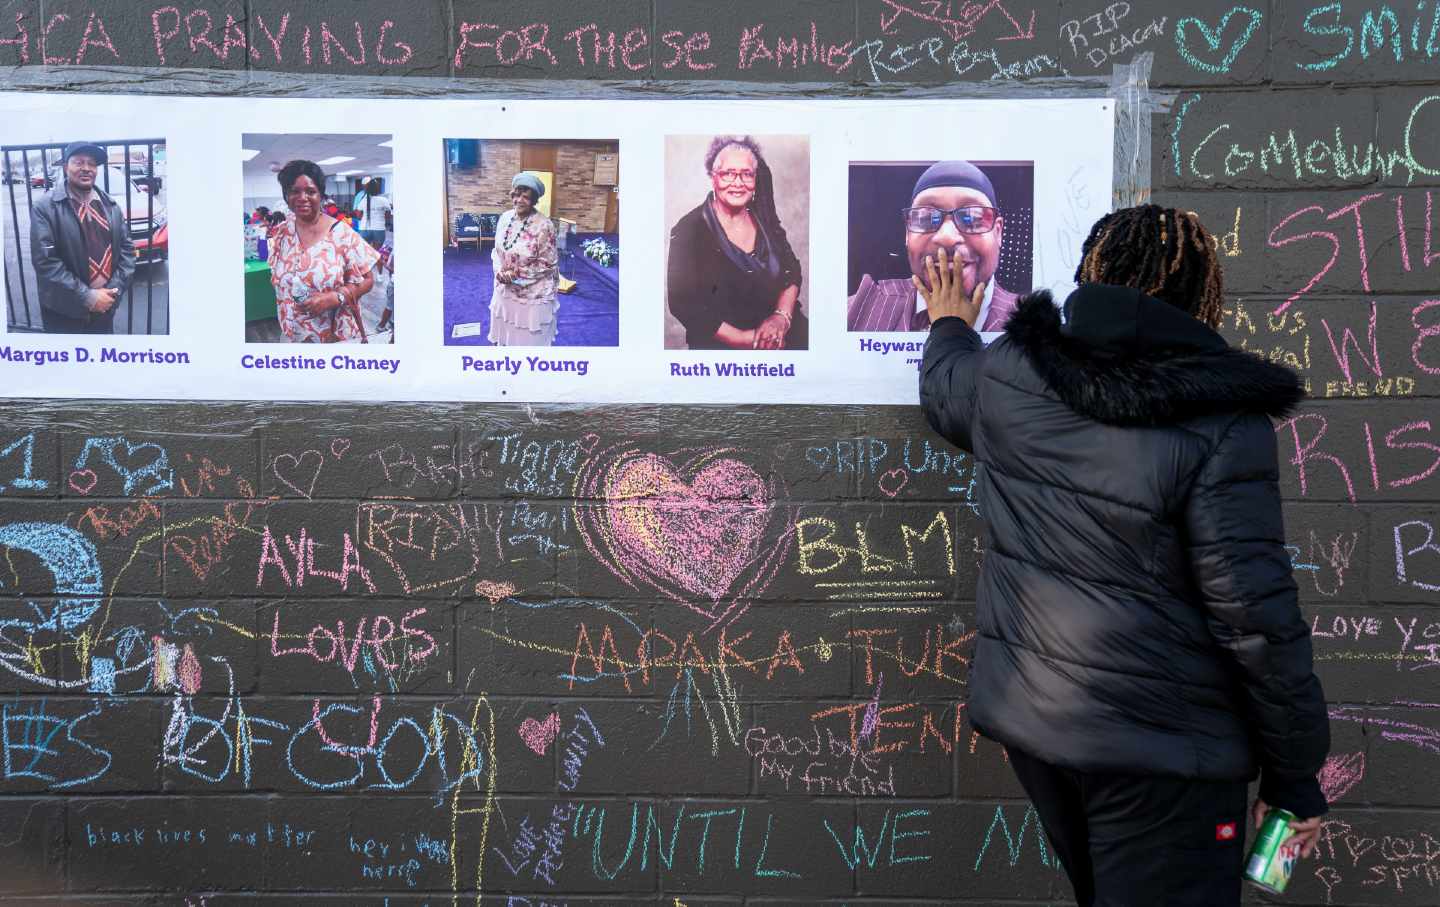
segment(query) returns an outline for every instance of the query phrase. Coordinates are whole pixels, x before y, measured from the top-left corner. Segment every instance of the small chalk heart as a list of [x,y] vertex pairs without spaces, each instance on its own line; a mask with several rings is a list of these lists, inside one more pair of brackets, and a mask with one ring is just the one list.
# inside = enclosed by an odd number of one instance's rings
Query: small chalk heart
[[888,497],[893,498],[909,483],[909,473],[901,467],[896,467],[880,475],[877,481],[877,488]]
[[339,438],[332,440],[330,447],[332,454],[336,459],[340,459],[350,448],[352,441],[348,438]]
[[73,490],[82,495],[88,495],[98,483],[98,477],[94,471],[87,469],[81,469],[71,472],[69,479],[69,485]]
[[547,748],[554,740],[560,731],[560,719],[558,713],[552,713],[543,723],[527,717],[521,724],[518,730],[519,734],[529,748],[540,756],[544,756]]
[[488,580],[479,580],[475,586],[476,594],[489,600],[493,605],[515,594],[516,590],[515,585],[505,582],[499,582]]

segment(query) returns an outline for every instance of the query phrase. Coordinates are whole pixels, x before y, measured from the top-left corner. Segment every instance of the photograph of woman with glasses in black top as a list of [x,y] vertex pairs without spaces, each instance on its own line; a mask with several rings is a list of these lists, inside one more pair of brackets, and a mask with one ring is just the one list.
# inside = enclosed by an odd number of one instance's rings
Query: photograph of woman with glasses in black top
[[[667,348],[756,350],[802,350],[808,348],[808,324],[801,299],[802,267],[782,224],[776,205],[775,177],[757,141],[749,136],[719,136],[710,141],[703,162],[711,187],[704,201],[677,221],[668,238],[667,299],[669,312],[684,328],[684,344],[672,332],[667,335]],[[784,137],[791,142],[809,143],[802,137]],[[808,186],[808,165],[802,182]]]

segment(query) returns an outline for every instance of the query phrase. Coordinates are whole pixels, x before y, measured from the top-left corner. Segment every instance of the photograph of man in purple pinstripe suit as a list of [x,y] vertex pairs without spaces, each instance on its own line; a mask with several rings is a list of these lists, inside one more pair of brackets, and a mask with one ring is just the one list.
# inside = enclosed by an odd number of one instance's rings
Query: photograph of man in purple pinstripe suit
[[[851,164],[851,288],[847,309],[847,329],[852,332],[928,331],[931,318],[912,278],[922,280],[927,258],[935,259],[942,247],[961,274],[966,294],[982,283],[986,288],[978,323],[982,331],[1002,331],[1021,295],[1029,291],[1033,272],[1030,259],[1031,236],[1030,205],[1033,198],[1033,166],[1027,163],[988,165],[1019,198],[1005,201],[1013,207],[1003,208],[994,181],[986,170],[966,160],[939,161],[924,168],[912,186],[899,187],[902,196],[893,216],[883,216],[881,223],[894,226],[903,237],[905,270],[901,273],[900,254],[889,241],[889,230],[881,239],[872,228],[876,209],[888,215],[898,180],[908,180],[920,164]],[[892,277],[879,269],[888,264]],[[873,271],[866,269],[867,263],[879,264]],[[1008,278],[1004,287],[996,275]],[[876,243],[889,247],[881,253]]]

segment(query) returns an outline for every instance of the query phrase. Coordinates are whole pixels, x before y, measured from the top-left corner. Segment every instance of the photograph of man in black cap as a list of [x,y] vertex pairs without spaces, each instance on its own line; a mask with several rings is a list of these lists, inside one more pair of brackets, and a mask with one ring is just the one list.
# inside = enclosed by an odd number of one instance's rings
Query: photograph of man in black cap
[[30,222],[31,259],[35,273],[44,332],[63,334],[111,334],[119,301],[128,289],[136,269],[136,257],[124,211],[97,183],[97,175],[109,160],[104,147],[84,141],[67,144],[60,162],[62,178],[32,206]]
[[[979,319],[979,330],[1002,331],[1019,298],[1031,289],[1033,236],[1030,215],[1033,198],[1033,165],[1027,162],[977,165],[960,159],[929,163],[852,163],[850,181],[850,270],[847,329],[852,332],[928,331],[931,321],[924,299],[917,291],[925,278],[927,260],[936,261],[943,248],[968,296],[978,285],[985,288]],[[887,227],[878,235],[874,227],[876,210]],[[897,247],[895,239],[902,238],[903,252]]]

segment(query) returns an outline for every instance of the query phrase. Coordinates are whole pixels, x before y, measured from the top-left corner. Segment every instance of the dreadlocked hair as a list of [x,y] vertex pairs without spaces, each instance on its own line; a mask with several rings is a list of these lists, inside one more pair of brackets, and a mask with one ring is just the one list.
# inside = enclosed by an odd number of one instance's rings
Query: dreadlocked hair
[[1132,287],[1181,309],[1211,327],[1217,327],[1222,317],[1224,288],[1222,270],[1216,254],[1217,242],[1194,214],[1151,204],[1118,210],[1099,219],[1082,245],[1081,262],[1075,274],[1076,283],[1099,283]]

